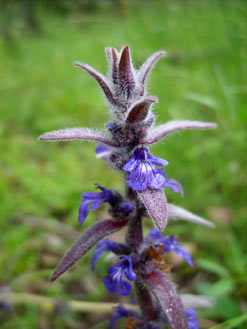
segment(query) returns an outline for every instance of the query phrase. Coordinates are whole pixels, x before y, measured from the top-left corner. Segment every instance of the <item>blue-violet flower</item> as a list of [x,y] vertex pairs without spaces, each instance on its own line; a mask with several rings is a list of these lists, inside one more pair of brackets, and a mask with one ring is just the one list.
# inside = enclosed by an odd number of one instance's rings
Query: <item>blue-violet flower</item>
[[101,189],[101,192],[87,192],[82,194],[81,196],[84,200],[81,203],[79,210],[79,214],[78,219],[80,224],[82,224],[85,220],[89,213],[89,207],[91,203],[91,210],[95,210],[104,202],[109,202],[113,201],[113,193],[109,190],[97,184],[97,189]]
[[97,244],[92,256],[91,266],[91,270],[94,271],[95,265],[98,260],[102,254],[103,253],[107,251],[111,251],[114,252],[118,247],[118,243],[109,239],[103,239]]
[[123,171],[130,172],[127,179],[129,186],[134,190],[139,191],[146,190],[148,187],[152,189],[160,189],[164,187],[166,182],[167,178],[165,174],[162,170],[155,168],[155,165],[160,166],[165,166],[169,164],[166,160],[153,156],[149,153],[147,148],[142,147],[140,148],[136,148],[131,159],[123,166]]
[[190,255],[183,247],[182,245],[178,243],[176,235],[172,235],[170,236],[165,236],[163,240],[164,247],[164,251],[167,253],[173,251],[182,258],[184,258],[191,267],[193,267],[194,266]]
[[114,312],[111,317],[110,322],[110,327],[108,328],[112,329],[115,325],[115,324],[120,318],[125,317],[133,316],[134,314],[134,312],[127,310],[124,306],[120,304],[115,308]]
[[199,329],[199,322],[196,315],[196,311],[194,309],[190,309],[186,311],[186,315],[188,322],[189,329]]
[[120,206],[120,211],[123,213],[127,215],[134,210],[134,206],[133,203],[129,202],[122,202]]
[[108,274],[103,280],[105,286],[107,290],[111,293],[116,293],[120,296],[126,296],[130,294],[131,290],[131,284],[123,277],[125,276],[131,281],[135,280],[136,276],[132,268],[132,260],[130,257],[126,256],[122,256],[118,258],[120,261],[109,268],[108,273]]
[[167,253],[173,251],[178,255],[186,260],[189,265],[193,267],[193,263],[190,254],[184,249],[182,245],[178,243],[176,235],[167,236],[163,236],[159,230],[155,228],[151,228],[149,232],[145,239],[145,243],[149,245],[158,245],[162,244],[164,247],[164,252]]

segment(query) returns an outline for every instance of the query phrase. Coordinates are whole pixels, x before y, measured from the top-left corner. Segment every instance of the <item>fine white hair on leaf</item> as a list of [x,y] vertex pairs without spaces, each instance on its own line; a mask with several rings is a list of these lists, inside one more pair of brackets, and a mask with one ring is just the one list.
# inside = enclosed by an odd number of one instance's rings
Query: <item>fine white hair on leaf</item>
[[213,123],[201,122],[197,121],[181,120],[173,120],[175,121],[170,121],[164,124],[150,129],[147,135],[141,140],[140,141],[141,144],[151,144],[156,142],[168,135],[172,133],[180,130],[195,129],[212,129],[217,127],[217,124]]
[[39,137],[39,140],[44,141],[44,140],[49,141],[57,141],[78,140],[84,140],[97,142],[101,142],[105,144],[111,146],[115,147],[119,146],[117,145],[109,139],[104,136],[103,133],[95,129],[85,128],[66,128],[68,129],[57,130],[45,133]]
[[160,57],[165,55],[167,53],[164,51],[158,51],[149,57],[143,64],[140,68],[138,74],[138,79],[140,83],[143,87],[143,94],[144,92],[144,91],[146,79],[149,73],[154,66],[156,64]]
[[213,307],[214,303],[214,299],[204,296],[200,295],[184,294],[180,294],[181,299],[184,306],[185,310],[193,308],[208,308]]
[[138,191],[137,195],[143,203],[146,209],[149,216],[159,230],[164,230],[167,224],[167,203],[166,196],[163,189],[152,190],[148,188],[146,190],[142,191]]
[[203,218],[198,216],[187,210],[183,208],[172,204],[168,204],[168,220],[183,220],[191,222],[205,226],[212,228],[216,227],[215,226],[215,224]]

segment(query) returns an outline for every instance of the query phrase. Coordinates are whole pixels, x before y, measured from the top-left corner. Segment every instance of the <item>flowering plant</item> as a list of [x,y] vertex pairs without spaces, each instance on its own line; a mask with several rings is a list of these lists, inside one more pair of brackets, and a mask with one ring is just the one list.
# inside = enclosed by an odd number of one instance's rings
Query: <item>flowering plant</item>
[[[115,48],[106,48],[106,53],[109,63],[109,72],[107,78],[88,65],[76,62],[75,65],[89,73],[99,84],[108,102],[112,118],[106,125],[103,131],[86,128],[76,128],[53,131],[40,136],[40,140],[85,140],[97,142],[96,153],[97,157],[103,159],[114,169],[123,173],[126,187],[126,192],[124,196],[120,195],[117,191],[97,185],[98,192],[91,192],[83,193],[78,218],[80,225],[84,222],[90,211],[96,210],[103,203],[108,203],[110,218],[98,222],[86,230],[82,234],[65,256],[55,270],[51,278],[53,282],[91,249],[95,244],[91,266],[93,271],[98,258],[105,252],[109,251],[116,255],[116,263],[109,268],[108,273],[103,280],[106,289],[111,293],[115,293],[121,296],[129,296],[134,283],[136,302],[139,306],[139,312],[128,309],[121,305],[116,308],[110,320],[110,328],[113,328],[117,320],[121,317],[127,318],[126,328],[139,329],[137,328],[154,329],[168,327],[172,329],[197,329],[199,325],[194,308],[203,307],[210,305],[210,301],[202,296],[180,295],[171,281],[168,274],[173,266],[165,261],[166,254],[172,251],[185,260],[189,266],[193,266],[193,262],[189,254],[178,241],[176,235],[166,236],[162,234],[169,220],[180,219],[211,227],[215,227],[212,223],[178,206],[167,203],[164,188],[168,188],[184,197],[182,185],[174,179],[168,178],[163,168],[168,165],[168,161],[157,157],[151,154],[147,146],[156,142],[178,130],[191,129],[206,129],[215,128],[217,124],[194,121],[171,121],[158,126],[155,125],[155,116],[152,110],[158,99],[153,96],[146,96],[146,85],[147,77],[152,68],[161,56],[165,55],[165,51],[160,51],[149,57],[139,70],[135,69],[132,63],[129,46],[124,46],[119,53]],[[123,228],[128,225],[125,242],[120,243],[105,237]],[[143,217],[149,217],[153,222],[154,226],[146,237],[143,236]]]

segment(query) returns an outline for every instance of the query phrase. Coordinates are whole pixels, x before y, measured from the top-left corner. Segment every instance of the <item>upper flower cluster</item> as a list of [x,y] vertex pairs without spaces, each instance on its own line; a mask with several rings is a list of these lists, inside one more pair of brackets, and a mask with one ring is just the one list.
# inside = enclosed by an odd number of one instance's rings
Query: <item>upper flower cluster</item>
[[[40,140],[73,140],[77,139],[88,140],[102,143],[113,148],[115,152],[117,148],[128,147],[128,152],[131,152],[136,146],[155,143],[172,132],[185,129],[207,129],[217,127],[212,123],[208,123],[193,121],[172,121],[160,126],[154,127],[155,116],[152,112],[152,105],[158,101],[157,97],[151,96],[145,96],[146,90],[146,84],[148,75],[160,57],[164,55],[165,51],[160,51],[155,53],[146,60],[139,70],[135,69],[132,62],[129,46],[125,46],[119,52],[114,48],[106,48],[106,53],[109,64],[109,71],[107,77],[86,64],[77,62],[74,64],[89,73],[97,82],[101,88],[109,104],[112,115],[112,120],[106,127],[108,131],[102,132],[86,128],[76,128],[53,131],[40,136]],[[121,154],[126,155],[121,149]]]
[[161,56],[165,55],[165,51],[159,51],[152,56],[143,64],[139,70],[136,70],[133,65],[129,46],[124,46],[119,52],[114,48],[106,48],[106,54],[109,64],[109,71],[107,77],[96,71],[91,67],[89,65],[77,62],[74,64],[77,66],[88,72],[99,84],[112,110],[114,116],[119,120],[123,120],[132,123],[144,120],[148,115],[148,109],[154,101],[156,103],[156,98],[152,97],[144,98],[147,76],[153,66]]
[[[167,165],[167,161],[150,155],[144,145],[152,144],[176,131],[187,129],[208,129],[217,127],[214,123],[207,123],[195,121],[171,121],[155,127],[155,116],[152,111],[152,105],[158,101],[155,96],[145,96],[147,77],[151,70],[160,57],[164,55],[164,51],[157,52],[146,60],[139,70],[135,69],[132,62],[129,45],[118,51],[114,48],[106,48],[106,53],[109,64],[109,72],[107,77],[95,70],[89,65],[77,62],[74,64],[90,74],[97,82],[103,91],[109,104],[112,117],[104,131],[86,128],[76,128],[53,131],[40,136],[40,140],[83,140],[94,141],[98,143],[96,151],[98,157],[102,157],[113,169],[129,172],[128,183],[133,190],[138,191],[139,197],[151,218],[159,229],[164,229],[166,225],[168,209],[165,195],[162,191],[163,187],[167,187],[183,195],[182,185],[173,179],[168,179],[163,170],[154,167]],[[93,210],[98,207],[99,200],[89,202],[88,198],[92,196],[85,195],[84,202],[81,207],[79,219],[82,223],[88,212],[88,206],[91,202]]]

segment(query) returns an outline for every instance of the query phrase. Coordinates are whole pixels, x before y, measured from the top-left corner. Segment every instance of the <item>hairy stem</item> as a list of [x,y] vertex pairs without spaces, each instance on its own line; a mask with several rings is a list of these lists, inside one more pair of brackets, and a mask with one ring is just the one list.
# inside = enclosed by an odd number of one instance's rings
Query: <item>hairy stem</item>
[[[129,228],[126,239],[127,243],[133,254],[137,254],[138,250],[140,246],[143,241],[143,229],[142,224],[143,208],[140,204],[136,192],[131,189],[130,187],[126,186],[126,196],[135,204],[136,208],[136,213],[133,217],[129,222]],[[138,303],[142,312],[144,317],[149,321],[157,319],[157,312],[154,305],[152,298],[147,288],[146,288],[140,275],[137,275],[135,282],[135,287]]]
[[135,283],[136,294],[138,302],[139,305],[144,317],[149,321],[151,321],[157,319],[157,315],[158,315],[156,310],[151,296],[148,290],[143,283],[143,281],[140,276],[137,276]]
[[135,203],[136,208],[136,212],[133,217],[129,220],[129,227],[126,240],[128,245],[132,252],[133,253],[137,253],[139,247],[143,241],[142,217],[142,211],[138,205],[139,202],[136,195],[136,192],[131,189],[132,188],[126,187],[126,194],[129,199],[134,203]]

